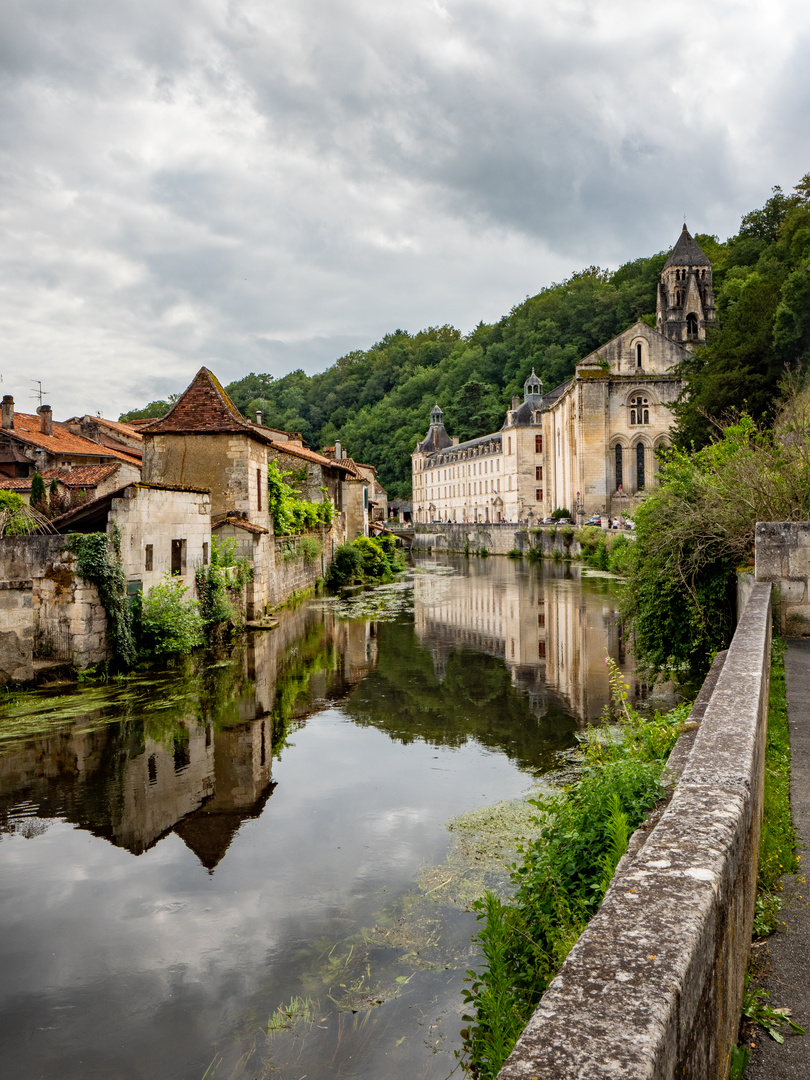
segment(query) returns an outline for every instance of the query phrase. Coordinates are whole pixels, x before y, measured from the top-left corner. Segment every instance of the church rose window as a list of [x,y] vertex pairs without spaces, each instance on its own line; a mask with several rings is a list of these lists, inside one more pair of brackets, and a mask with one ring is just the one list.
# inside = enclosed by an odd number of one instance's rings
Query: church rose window
[[648,399],[639,394],[630,399],[630,425],[636,425],[649,424],[649,416]]

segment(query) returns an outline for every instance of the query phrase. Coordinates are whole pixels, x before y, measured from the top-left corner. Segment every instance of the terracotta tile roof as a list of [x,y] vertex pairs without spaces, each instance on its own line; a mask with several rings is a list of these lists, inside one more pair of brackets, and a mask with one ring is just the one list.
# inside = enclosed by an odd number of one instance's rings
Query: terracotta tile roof
[[2,429],[2,433],[11,439],[46,450],[55,455],[111,457],[141,465],[135,449],[129,454],[103,446],[70,432],[66,426],[56,421],[52,423],[52,435],[42,434],[39,416],[15,412],[13,429]]
[[262,430],[243,418],[217,379],[209,369],[202,367],[189,386],[165,416],[141,430],[150,435],[160,433],[217,433],[232,432],[260,434]]
[[142,440],[142,433],[129,423],[114,421],[98,416],[93,416],[94,421],[100,425],[106,427],[112,431],[121,433],[129,437],[133,437],[138,440]]
[[20,477],[7,477],[0,475],[0,490],[17,491],[30,491],[31,487],[31,477],[26,478]]
[[355,464],[348,459],[340,461],[328,458],[296,443],[288,443],[270,439],[270,445],[272,449],[310,462],[324,466],[341,468],[352,475],[356,474]]
[[344,469],[355,478],[363,480],[365,479],[357,467],[357,466],[353,459],[349,458],[343,458],[338,461],[334,461],[331,463],[337,465]]
[[108,463],[96,465],[77,466],[71,469],[54,469],[46,470],[42,475],[44,480],[48,481],[55,479],[69,488],[82,488],[95,487],[120,469],[120,463]]
[[158,418],[138,418],[131,421],[127,422],[127,426],[134,428],[140,433],[146,427],[158,422]]
[[225,526],[232,526],[249,532],[256,535],[261,535],[268,534],[269,530],[261,526],[255,524],[237,515],[233,514],[231,515],[226,515],[213,521],[211,527],[213,531]]

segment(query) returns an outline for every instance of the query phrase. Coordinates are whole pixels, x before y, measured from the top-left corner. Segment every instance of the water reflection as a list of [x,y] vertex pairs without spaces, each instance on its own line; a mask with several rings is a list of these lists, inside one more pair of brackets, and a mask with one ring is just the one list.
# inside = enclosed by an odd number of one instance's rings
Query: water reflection
[[[25,818],[66,820],[138,856],[174,830],[210,871],[220,862],[242,822],[259,816],[272,790],[273,745],[283,745],[288,723],[311,712],[315,705],[343,698],[376,662],[376,645],[370,626],[341,622],[303,608],[290,614],[276,633],[255,634],[235,649],[229,660],[201,668],[192,663],[180,677],[166,677],[139,688],[137,684],[119,693],[111,686],[103,706],[82,715],[83,724],[61,725],[61,730],[14,739],[0,755],[0,831],[25,831]],[[63,700],[41,696],[45,716],[49,704]],[[59,726],[59,706],[51,723]]]
[[[28,695],[0,710],[0,891],[5,933],[0,938],[0,1031],[4,1068],[14,1079],[171,1076],[184,1080],[318,1076],[443,1080],[455,1066],[463,973],[470,965],[475,918],[447,897],[448,818],[523,794],[608,698],[604,651],[623,659],[608,583],[582,583],[566,567],[531,567],[494,559],[461,561],[414,577],[413,602],[403,586],[387,612],[383,591],[372,619],[332,602],[285,612],[277,631],[255,635],[223,657],[72,693]],[[268,1038],[267,1020],[296,995],[317,1003],[311,1025]]]
[[503,661],[514,686],[525,693],[536,716],[562,711],[574,713],[582,724],[598,720],[610,696],[605,661],[607,655],[616,661],[629,679],[632,674],[617,613],[615,598],[604,578],[583,578],[579,565],[545,563],[538,567],[499,559],[449,560],[442,560],[457,571],[449,575],[418,574],[415,584],[415,625],[418,638],[430,649],[437,675],[443,680],[450,659],[462,648],[490,655]]

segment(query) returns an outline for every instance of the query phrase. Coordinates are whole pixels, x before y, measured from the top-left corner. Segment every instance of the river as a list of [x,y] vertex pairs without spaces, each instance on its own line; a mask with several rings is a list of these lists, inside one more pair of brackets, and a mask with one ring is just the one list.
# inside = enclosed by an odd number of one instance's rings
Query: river
[[277,630],[253,634],[218,657],[198,656],[169,670],[75,688],[49,688],[0,700],[0,1046],[4,1075],[19,1080],[211,1080],[356,1078],[360,1080],[443,1080],[458,1068],[464,971],[476,960],[470,941],[477,925],[466,904],[484,885],[505,888],[510,850],[502,845],[501,827],[530,826],[531,809],[513,801],[565,765],[578,729],[597,719],[608,700],[607,653],[621,664],[634,694],[642,694],[625,657],[613,582],[566,564],[531,565],[494,558],[420,560],[397,584],[342,600],[314,600],[283,614]]

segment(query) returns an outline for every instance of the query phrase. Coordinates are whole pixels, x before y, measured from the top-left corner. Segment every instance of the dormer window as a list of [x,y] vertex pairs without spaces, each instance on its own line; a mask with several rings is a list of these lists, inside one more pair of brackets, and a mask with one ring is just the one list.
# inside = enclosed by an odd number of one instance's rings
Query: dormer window
[[630,425],[633,426],[645,424],[649,424],[649,414],[648,399],[640,395],[636,395],[630,399]]

